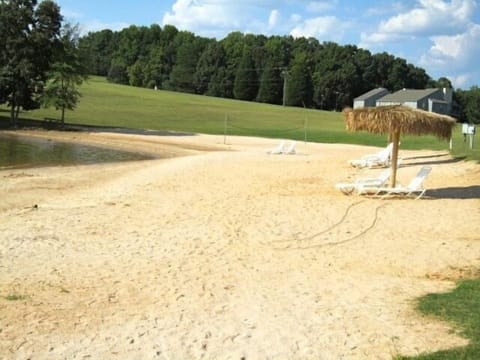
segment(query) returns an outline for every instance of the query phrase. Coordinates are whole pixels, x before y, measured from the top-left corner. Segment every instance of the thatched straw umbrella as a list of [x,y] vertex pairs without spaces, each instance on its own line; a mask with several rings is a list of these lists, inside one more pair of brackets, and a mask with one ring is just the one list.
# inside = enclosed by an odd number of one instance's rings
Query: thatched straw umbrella
[[389,133],[393,146],[391,166],[392,172],[390,185],[394,187],[396,183],[396,176],[398,153],[398,147],[400,139],[400,134],[426,135],[431,134],[435,135],[439,138],[448,140],[451,138],[452,130],[455,124],[455,119],[449,116],[439,114],[416,109],[401,105],[393,105],[389,106],[369,107],[355,109],[347,108],[343,110],[343,114],[346,124],[347,131],[365,131],[382,134]]

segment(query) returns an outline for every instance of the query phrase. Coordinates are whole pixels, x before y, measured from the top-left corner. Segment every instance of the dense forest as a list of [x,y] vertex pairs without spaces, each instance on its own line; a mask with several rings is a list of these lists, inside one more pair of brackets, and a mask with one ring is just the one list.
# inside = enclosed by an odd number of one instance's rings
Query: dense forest
[[409,64],[403,59],[384,53],[372,55],[369,51],[348,45],[343,46],[330,42],[321,43],[315,38],[294,38],[290,36],[265,36],[233,32],[220,41],[200,37],[186,31],[180,31],[169,25],[162,27],[153,25],[149,27],[130,26],[119,32],[107,30],[88,34],[80,40],[80,47],[90,60],[89,67],[94,74],[107,76],[110,81],[118,83],[236,99],[294,106],[303,106],[329,110],[341,108],[352,103],[353,98],[375,87],[384,87],[394,91],[403,88],[423,88],[436,85],[424,70]]
[[[339,110],[352,104],[354,98],[376,87],[382,87],[395,91],[403,88],[420,89],[431,87],[451,87],[450,81],[443,77],[437,80],[432,79],[425,70],[408,63],[404,59],[385,53],[372,54],[367,50],[351,45],[342,46],[332,42],[320,42],[314,38],[294,38],[290,36],[266,36],[233,32],[220,41],[201,37],[187,31],[180,31],[172,25],[147,27],[131,26],[118,32],[107,30],[92,32],[80,39],[80,49],[89,62],[88,67],[93,74],[105,76],[112,82],[136,86],[162,89],[243,100],[330,110]],[[466,113],[462,110],[471,97],[470,91],[457,92],[455,93],[457,117],[465,119]],[[475,111],[467,112],[469,118],[480,122],[478,103]],[[474,99],[478,99],[478,88],[474,88]]]

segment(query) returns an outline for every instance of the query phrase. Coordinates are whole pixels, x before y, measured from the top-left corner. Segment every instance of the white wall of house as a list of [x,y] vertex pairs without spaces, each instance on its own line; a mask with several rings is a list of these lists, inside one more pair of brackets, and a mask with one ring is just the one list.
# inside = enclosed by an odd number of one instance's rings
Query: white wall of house
[[377,106],[384,106],[397,105],[401,105],[401,103],[399,102],[382,101],[377,101]]
[[353,107],[354,109],[361,108],[365,107],[365,101],[361,100],[354,100]]

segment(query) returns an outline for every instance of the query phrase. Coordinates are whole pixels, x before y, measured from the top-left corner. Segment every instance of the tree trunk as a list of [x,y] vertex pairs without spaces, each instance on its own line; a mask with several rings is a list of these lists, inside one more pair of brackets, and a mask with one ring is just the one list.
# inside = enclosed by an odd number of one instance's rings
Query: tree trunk
[[62,106],[61,113],[61,128],[64,129],[64,125],[65,125],[64,121],[65,111],[65,106]]
[[15,116],[16,100],[16,96],[14,91],[12,94],[11,106],[10,117],[10,124],[11,126],[15,126]]
[[13,126],[15,125],[15,104],[13,103],[11,104],[10,119],[10,125]]
[[15,123],[16,125],[19,117],[20,108],[20,105],[18,105],[16,106],[15,119]]

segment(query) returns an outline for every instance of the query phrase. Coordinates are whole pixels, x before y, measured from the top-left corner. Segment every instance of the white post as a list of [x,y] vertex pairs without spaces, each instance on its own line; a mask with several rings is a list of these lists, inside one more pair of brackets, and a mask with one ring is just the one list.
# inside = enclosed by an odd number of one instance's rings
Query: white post
[[449,143],[449,149],[452,150],[453,146],[453,139],[451,136]]

